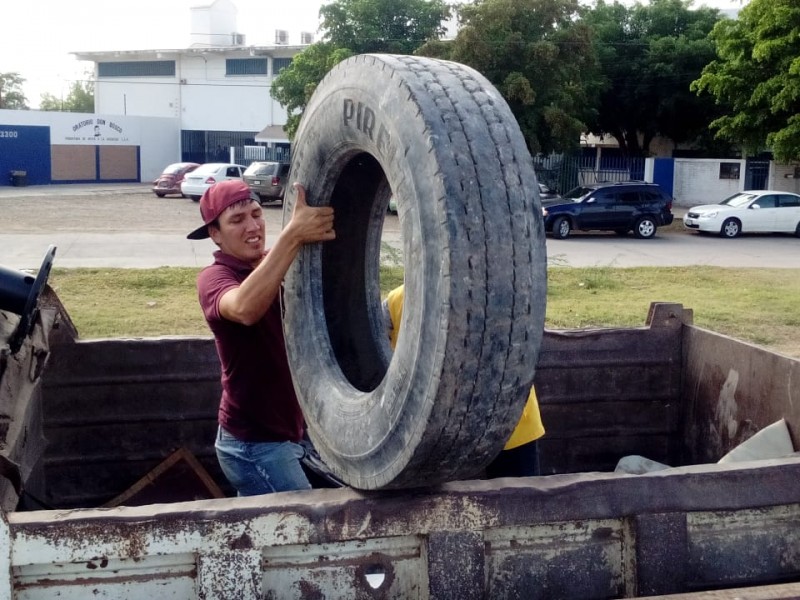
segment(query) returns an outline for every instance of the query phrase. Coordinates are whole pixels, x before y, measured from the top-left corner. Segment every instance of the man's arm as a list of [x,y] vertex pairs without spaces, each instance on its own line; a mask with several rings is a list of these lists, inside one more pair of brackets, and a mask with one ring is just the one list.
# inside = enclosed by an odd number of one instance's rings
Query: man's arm
[[311,207],[307,205],[305,188],[300,183],[294,183],[297,197],[290,221],[280,233],[275,243],[262,261],[240,286],[225,293],[220,300],[219,310],[223,318],[246,325],[252,325],[262,318],[278,295],[283,280],[292,262],[304,244],[335,239],[333,208],[329,207]]

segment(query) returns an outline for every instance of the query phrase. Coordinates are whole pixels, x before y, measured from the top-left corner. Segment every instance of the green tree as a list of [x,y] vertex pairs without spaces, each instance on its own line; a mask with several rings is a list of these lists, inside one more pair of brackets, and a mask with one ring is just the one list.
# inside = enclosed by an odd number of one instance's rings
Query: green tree
[[40,101],[40,109],[50,111],[79,112],[90,113],[94,112],[94,87],[92,82],[88,80],[72,82],[69,92],[65,98],[57,98],[53,95],[49,93],[42,93]]
[[651,142],[658,134],[678,143],[697,140],[723,109],[693,93],[689,87],[714,57],[714,46],[708,36],[719,18],[717,9],[703,8],[691,10],[691,0],[654,0],[648,5],[636,4],[629,8],[617,2],[610,4],[598,0],[596,6],[586,14],[585,21],[594,31],[597,52],[607,84],[601,98],[597,118],[589,123],[589,131],[599,135],[610,135],[616,139],[624,153],[630,156],[647,156]]
[[717,136],[741,144],[746,152],[753,153],[766,147],[771,149],[776,160],[787,162],[800,159],[800,4],[795,0],[752,0],[739,14],[736,20],[720,21],[710,34],[716,45],[717,58],[708,64],[691,88],[700,93],[705,92],[714,96],[718,102],[730,104],[732,110],[711,123],[711,127],[717,131]]
[[19,109],[26,110],[29,108],[27,104],[27,99],[22,91],[22,84],[26,81],[16,72],[8,72],[4,73],[0,73],[0,109]]
[[303,112],[317,86],[327,72],[335,65],[353,54],[350,50],[336,47],[328,42],[319,42],[311,45],[302,52],[296,55],[289,66],[283,69],[275,79],[272,86],[272,95],[286,110],[288,114],[287,122],[284,128],[290,140],[294,138]]
[[341,48],[348,48],[355,54],[376,52],[402,54],[410,54],[429,39],[441,37],[445,32],[444,23],[450,15],[450,9],[443,0],[338,0],[322,6],[319,12],[322,19],[321,29],[324,39]]
[[289,115],[284,129],[292,140],[303,112],[316,87],[328,71],[339,62],[355,54],[373,52],[410,54],[426,40],[444,33],[443,22],[451,14],[443,0],[335,0],[320,9],[322,40],[310,46],[294,57],[291,64],[280,72],[273,82],[272,95],[287,111]]
[[419,54],[450,59],[473,67],[489,79],[506,99],[515,115],[532,153],[568,150],[577,146],[588,121],[593,118],[601,83],[600,75],[592,43],[592,32],[580,20],[583,9],[577,0],[480,0],[473,4],[462,6],[459,16],[462,26],[452,43],[430,42],[418,50]]

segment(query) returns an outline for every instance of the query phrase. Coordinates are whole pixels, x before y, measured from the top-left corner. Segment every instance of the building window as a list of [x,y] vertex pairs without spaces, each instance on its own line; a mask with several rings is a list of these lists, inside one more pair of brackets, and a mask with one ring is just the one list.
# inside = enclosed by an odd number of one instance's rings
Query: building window
[[736,163],[722,162],[720,165],[720,172],[719,179],[740,179],[740,163]]
[[174,77],[176,72],[175,61],[125,61],[121,62],[98,62],[98,77],[141,77],[164,76],[170,76]]
[[273,58],[273,75],[276,75],[280,73],[280,71],[287,67],[291,64],[292,60],[291,58]]
[[267,58],[245,58],[243,59],[226,59],[226,75],[267,75]]

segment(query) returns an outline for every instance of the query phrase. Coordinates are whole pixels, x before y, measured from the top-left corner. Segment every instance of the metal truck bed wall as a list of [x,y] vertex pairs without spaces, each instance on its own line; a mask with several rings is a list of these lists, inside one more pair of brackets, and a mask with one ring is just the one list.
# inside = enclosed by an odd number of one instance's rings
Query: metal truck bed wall
[[[8,377],[31,377],[31,397],[40,396],[47,450],[34,467],[28,488],[62,510],[4,512],[0,525],[0,571],[11,573],[6,590],[0,579],[0,596],[18,599],[107,597],[112,598],[599,598],[629,597],[780,583],[800,595],[800,543],[800,458],[721,465],[712,462],[751,434],[783,416],[797,445],[800,362],[689,325],[691,312],[666,304],[652,307],[646,328],[545,333],[536,383],[548,432],[541,445],[547,477],[449,483],[441,488],[363,494],[347,489],[107,509],[91,509],[123,490],[179,446],[186,446],[215,472],[212,444],[218,388],[214,348],[208,339],[75,341],[63,325],[49,337],[40,334],[37,349],[25,347],[18,357],[4,359],[2,394],[15,387]],[[673,465],[708,462],[639,476],[609,473],[621,456],[634,453]],[[0,395],[1,407],[14,403]]]
[[[189,449],[224,487],[213,449],[219,393],[219,370],[214,344],[210,338],[161,338],[92,341],[54,344],[43,380],[44,433],[49,443],[41,468],[29,486],[32,494],[54,508],[99,506],[123,491],[181,445]],[[681,339],[683,310],[678,306],[666,305],[650,327],[612,330],[546,331],[535,381],[547,434],[542,441],[542,467],[546,473],[613,470],[621,455],[642,454],[660,462],[676,465],[682,453],[681,412]]]
[[[1,569],[12,574],[9,597],[28,600],[48,598],[336,598],[474,598],[577,599],[631,597],[799,580],[800,572],[800,459],[723,466],[700,465],[640,476],[605,474],[570,474],[512,480],[455,482],[434,490],[363,494],[347,489],[124,508],[9,513],[0,526]],[[372,589],[368,575],[377,580]]]

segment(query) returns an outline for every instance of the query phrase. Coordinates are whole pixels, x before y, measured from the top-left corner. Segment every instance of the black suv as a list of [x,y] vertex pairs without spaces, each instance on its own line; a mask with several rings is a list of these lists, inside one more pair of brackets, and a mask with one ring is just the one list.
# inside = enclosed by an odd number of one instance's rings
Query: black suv
[[576,187],[560,198],[543,202],[543,210],[545,231],[560,239],[568,238],[571,230],[609,230],[625,236],[631,229],[638,238],[650,238],[654,236],[658,227],[671,224],[673,220],[672,209],[672,199],[658,184],[638,182],[616,182],[589,184]]

